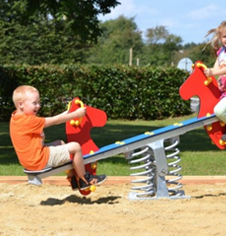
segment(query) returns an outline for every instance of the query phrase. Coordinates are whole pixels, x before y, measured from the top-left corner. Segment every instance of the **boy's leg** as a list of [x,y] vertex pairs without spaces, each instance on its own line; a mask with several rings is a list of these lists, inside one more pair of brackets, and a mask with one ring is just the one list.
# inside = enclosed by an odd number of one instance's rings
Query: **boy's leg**
[[[75,169],[77,174],[79,178],[84,178],[85,173],[86,173],[84,165],[84,161],[83,159],[81,147],[78,143],[74,142],[71,142],[64,145],[68,146],[69,153],[73,155],[72,163],[74,168]],[[72,170],[70,173],[71,174],[73,174]]]
[[[105,175],[91,175],[88,171],[87,173],[85,169],[84,162],[81,147],[78,143],[74,142],[73,142],[65,144],[69,147],[68,148],[70,153],[73,154],[73,161],[72,159],[73,166],[79,178],[79,182],[81,190],[82,189],[86,189],[88,186],[93,185],[97,185],[103,183],[107,178],[107,176]],[[70,172],[70,176],[72,173],[73,172]]]
[[75,173],[74,169],[70,170],[69,171],[67,174],[67,179],[69,182],[73,190],[77,190],[78,189],[77,178],[76,174]]
[[[56,167],[62,165],[71,161],[70,156],[69,150],[68,148],[62,140],[58,140],[50,143],[45,143],[45,146],[48,146],[50,150],[50,155],[49,160],[47,166]],[[74,169],[70,169],[72,170],[67,171],[67,179],[70,183],[73,190],[79,189],[78,188],[77,181],[75,178],[75,174]]]

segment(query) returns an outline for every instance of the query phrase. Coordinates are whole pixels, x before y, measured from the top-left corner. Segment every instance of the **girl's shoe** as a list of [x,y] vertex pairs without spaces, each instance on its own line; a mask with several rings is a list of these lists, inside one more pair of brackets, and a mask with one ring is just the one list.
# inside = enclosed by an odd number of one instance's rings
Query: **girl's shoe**
[[221,138],[221,140],[225,142],[226,140],[226,134],[223,134]]

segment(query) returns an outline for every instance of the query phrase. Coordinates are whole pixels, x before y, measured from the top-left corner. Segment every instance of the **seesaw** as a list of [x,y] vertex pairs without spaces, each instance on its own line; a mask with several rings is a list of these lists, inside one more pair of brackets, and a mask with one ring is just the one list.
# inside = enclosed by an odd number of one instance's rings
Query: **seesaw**
[[[106,119],[106,115],[103,111],[87,106],[87,114],[79,123],[79,127],[74,128],[70,121],[66,124],[66,130],[69,142],[76,139],[80,143],[84,151],[84,161],[86,165],[92,168],[92,163],[111,157],[117,154],[123,153],[128,161],[132,166],[130,169],[134,172],[130,175],[136,177],[131,182],[132,186],[128,198],[132,200],[158,199],[165,198],[174,199],[189,198],[182,189],[183,185],[181,183],[182,175],[180,174],[181,166],[179,165],[180,159],[179,155],[180,151],[177,147],[180,141],[179,136],[187,132],[204,126],[213,141],[214,140],[217,146],[222,149],[225,148],[225,144],[221,145],[216,140],[216,133],[223,129],[213,112],[213,108],[215,104],[219,99],[219,95],[214,78],[212,78],[212,85],[208,81],[208,86],[203,71],[204,65],[200,62],[195,64],[193,72],[180,88],[180,94],[183,99],[188,99],[192,96],[196,95],[200,97],[200,109],[198,117],[194,118],[162,128],[147,132],[100,148],[97,148],[90,136],[90,131],[92,127],[105,125]],[[42,184],[42,179],[49,176],[54,175],[72,168],[71,162],[56,168],[51,168],[36,172],[24,170],[28,177],[29,183],[38,185]],[[207,92],[209,98],[205,101]],[[206,89],[206,92],[201,91]]]

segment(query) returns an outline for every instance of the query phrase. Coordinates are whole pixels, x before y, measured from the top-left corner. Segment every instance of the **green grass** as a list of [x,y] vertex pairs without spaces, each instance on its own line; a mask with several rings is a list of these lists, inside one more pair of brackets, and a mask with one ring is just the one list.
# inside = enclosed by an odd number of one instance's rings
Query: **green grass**
[[[178,147],[180,150],[180,154],[181,160],[180,164],[182,168],[181,174],[186,175],[226,175],[226,154],[224,150],[220,150],[212,144],[208,136],[203,128],[201,128],[189,132],[180,136],[180,143]],[[126,121],[122,120],[112,121],[108,121],[105,127],[101,128],[94,128],[91,132],[91,136],[98,147],[100,147],[140,134],[173,124],[182,121],[189,119],[195,115],[176,118],[170,118],[165,120],[151,121],[143,121],[139,120],[135,121]],[[9,135],[9,124],[5,122],[1,122],[0,129],[0,175],[23,175],[23,168],[19,163],[13,148]],[[105,173],[110,176],[127,176],[131,174],[130,166],[122,153],[121,154],[98,162],[98,173]],[[46,141],[49,142],[58,139],[66,140],[65,131],[65,125],[60,125],[49,128],[45,130],[46,136]]]

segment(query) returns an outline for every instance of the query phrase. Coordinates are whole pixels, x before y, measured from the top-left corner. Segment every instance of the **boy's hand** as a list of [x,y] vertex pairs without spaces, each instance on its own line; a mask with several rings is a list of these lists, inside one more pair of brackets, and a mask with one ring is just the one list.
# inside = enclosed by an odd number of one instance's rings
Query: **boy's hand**
[[77,117],[81,117],[85,116],[86,112],[86,107],[81,107],[79,108],[74,112]]

